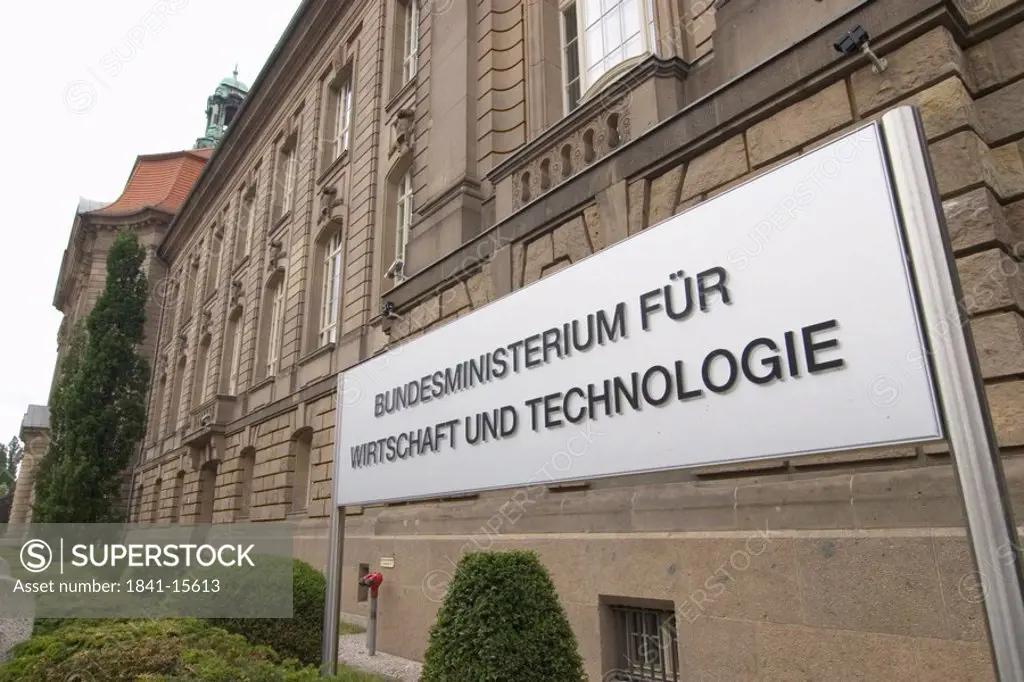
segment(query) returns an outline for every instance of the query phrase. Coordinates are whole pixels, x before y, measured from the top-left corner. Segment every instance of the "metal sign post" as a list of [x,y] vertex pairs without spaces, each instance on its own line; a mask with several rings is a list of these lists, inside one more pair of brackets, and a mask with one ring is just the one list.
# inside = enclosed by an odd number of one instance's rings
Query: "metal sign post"
[[920,310],[930,346],[931,359],[945,422],[945,428],[964,505],[971,549],[983,586],[984,605],[995,666],[1000,682],[1024,682],[1024,582],[1022,578],[1020,545],[1009,500],[996,436],[984,393],[972,338],[965,330],[968,318],[959,303],[963,300],[948,235],[943,228],[943,215],[934,197],[932,168],[924,144],[923,126],[915,109],[903,106],[882,116],[884,139],[904,227],[904,235],[919,294]]
[[341,449],[338,445],[340,438],[343,408],[342,375],[339,375],[336,399],[335,443],[332,481],[331,512],[328,541],[328,560],[326,580],[327,585],[322,643],[322,655],[321,676],[337,675],[339,641],[339,625],[341,610],[341,595],[343,571],[345,523],[346,518],[345,507],[335,504],[334,482],[338,480],[341,469]]

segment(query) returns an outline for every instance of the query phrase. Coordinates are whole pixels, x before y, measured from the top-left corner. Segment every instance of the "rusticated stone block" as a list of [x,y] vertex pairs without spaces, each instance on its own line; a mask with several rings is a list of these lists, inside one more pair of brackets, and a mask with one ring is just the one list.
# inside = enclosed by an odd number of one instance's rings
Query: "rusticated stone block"
[[998,441],[999,447],[1010,447],[1024,445],[1024,380],[1012,382],[993,384],[986,387],[986,392]]
[[1024,310],[1024,266],[1011,258],[999,249],[991,249],[980,253],[957,259],[956,263],[963,295],[961,306],[972,315],[992,310],[1008,307]]
[[970,323],[983,378],[989,379],[1019,374],[1024,374],[1024,318],[1019,313],[1012,311],[978,318]]
[[748,172],[748,166],[745,143],[742,135],[738,135],[690,161],[687,167],[679,200],[684,201],[728,182]]
[[523,278],[523,287],[541,278],[544,268],[551,264],[554,260],[552,238],[550,232],[527,244]]
[[898,105],[910,105],[919,107],[927,139],[932,140],[954,131],[969,128],[982,133],[983,127],[975,102],[959,76],[952,75],[933,86],[902,101]]
[[466,283],[467,291],[473,308],[478,308],[493,300],[493,283],[492,278],[485,267],[484,269],[470,277]]
[[611,244],[606,234],[606,228],[602,225],[600,214],[596,205],[592,205],[585,208],[583,212],[584,224],[590,239],[591,244],[594,252],[600,251]]
[[628,198],[626,181],[622,180],[610,186],[598,193],[596,200],[603,234],[608,246],[618,243],[628,237]]
[[976,87],[980,89],[987,89],[1015,78],[1024,72],[1024,23],[1017,23],[1002,33],[970,49],[966,55],[974,78]]
[[976,102],[986,139],[989,143],[998,142],[1017,135],[1024,131],[1024,82],[1018,81],[997,90]]
[[461,281],[452,286],[440,293],[440,313],[441,317],[447,317],[457,312],[470,305],[470,301],[468,292],[465,284]]
[[558,259],[568,258],[575,263],[590,255],[591,249],[582,217],[578,216],[556,228],[552,233],[553,245],[553,258]]
[[840,128],[853,119],[845,82],[837,82],[818,93],[789,107],[749,129],[746,135],[750,164],[755,167],[781,156],[823,135]]
[[944,201],[942,205],[946,220],[946,224],[954,251],[958,251],[993,242],[1000,242],[1008,245],[1013,242],[1013,236],[1003,210],[989,189],[983,187]]
[[992,151],[975,132],[967,131],[955,134],[929,146],[933,162],[938,188],[941,195],[946,196],[981,185],[986,185],[1002,198],[1019,194],[1023,180],[1014,167],[1021,163],[1019,151],[1014,144]]
[[649,225],[655,225],[674,215],[675,209],[680,192],[683,176],[683,166],[679,166],[654,179],[651,183],[649,217]]
[[648,215],[649,211],[648,206],[649,184],[646,179],[642,178],[630,183],[628,189],[629,215],[629,220],[628,231],[630,235],[634,234],[644,229],[648,224]]
[[881,74],[874,74],[869,64],[853,74],[851,80],[854,107],[860,116],[866,116],[922,88],[952,75],[957,75],[971,83],[964,55],[947,28],[939,27],[885,56],[889,67]]

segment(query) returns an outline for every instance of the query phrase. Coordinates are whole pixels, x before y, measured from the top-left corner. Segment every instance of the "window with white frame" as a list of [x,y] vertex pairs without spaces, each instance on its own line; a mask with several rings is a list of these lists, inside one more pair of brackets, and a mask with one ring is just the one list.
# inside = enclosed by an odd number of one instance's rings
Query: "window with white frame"
[[273,219],[275,223],[291,211],[294,198],[297,173],[297,145],[295,135],[289,140],[283,143],[279,150],[278,161],[274,191],[274,204]]
[[397,187],[395,211],[396,219],[395,244],[395,259],[402,262],[402,267],[397,270],[394,278],[396,282],[404,280],[404,264],[409,235],[409,231],[412,220],[413,199],[412,178],[412,170],[411,168],[403,174]]
[[257,188],[254,182],[252,187],[242,191],[237,224],[238,234],[236,238],[237,243],[236,252],[236,261],[240,261],[244,257],[250,253],[255,229],[256,215],[256,202],[255,198]]
[[656,51],[654,5],[653,0],[571,0],[562,5],[563,76],[566,108],[568,112],[574,110],[603,75],[618,65]]
[[321,325],[319,339],[321,346],[335,342],[337,338],[337,326],[339,309],[342,257],[342,240],[340,230],[334,232],[326,244],[322,266],[323,279],[322,284],[320,320]]
[[270,293],[272,297],[270,310],[266,368],[266,377],[274,376],[278,368],[280,351],[280,345],[283,322],[285,285],[282,277],[273,287]]
[[346,76],[333,84],[329,87],[327,120],[328,128],[326,137],[328,147],[325,162],[328,164],[350,148],[350,133],[352,121],[352,86],[350,77]]
[[403,10],[403,42],[402,65],[402,85],[408,83],[416,74],[418,63],[419,17],[418,0],[405,0]]
[[241,350],[243,338],[243,318],[242,311],[240,311],[230,319],[231,333],[230,338],[231,348],[228,363],[228,373],[226,387],[227,394],[232,396],[237,395],[240,370],[241,354]]

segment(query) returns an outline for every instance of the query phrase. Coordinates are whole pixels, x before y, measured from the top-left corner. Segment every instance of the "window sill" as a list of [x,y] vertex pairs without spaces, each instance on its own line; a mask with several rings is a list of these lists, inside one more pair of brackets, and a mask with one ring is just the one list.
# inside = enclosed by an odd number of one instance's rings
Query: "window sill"
[[277,377],[276,375],[271,375],[266,377],[259,380],[247,389],[247,393],[251,394],[252,393],[258,391],[267,386],[272,384],[276,381]]
[[418,74],[418,71],[412,78],[400,87],[394,95],[389,100],[385,107],[385,113],[390,116],[398,106],[401,101],[414,89]]
[[292,212],[290,208],[289,210],[279,217],[273,224],[269,232],[269,235],[273,235],[277,233],[285,224],[289,222],[292,216]]
[[299,358],[298,365],[301,366],[333,351],[337,347],[337,342],[335,341],[324,344],[309,352],[305,355]]
[[349,150],[346,149],[333,161],[327,165],[325,169],[321,173],[317,181],[317,185],[323,185],[329,177],[333,175],[348,162],[349,156]]
[[232,270],[232,274],[233,276],[239,272],[250,260],[250,255],[251,254],[247,253],[235,264]]

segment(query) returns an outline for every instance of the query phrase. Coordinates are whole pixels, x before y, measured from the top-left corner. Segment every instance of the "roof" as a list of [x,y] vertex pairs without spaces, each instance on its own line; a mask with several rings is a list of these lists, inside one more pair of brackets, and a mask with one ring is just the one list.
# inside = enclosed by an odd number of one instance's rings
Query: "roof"
[[152,209],[171,214],[177,213],[206,162],[214,152],[213,148],[181,151],[163,154],[141,155],[137,159],[125,188],[117,200],[104,207],[87,211],[90,216],[125,216],[135,214],[147,209]]
[[79,214],[97,210],[107,206],[112,202],[94,200],[83,197],[80,197],[77,209],[77,213]]
[[50,427],[49,414],[49,407],[45,405],[29,405],[22,422],[22,429],[46,429]]

